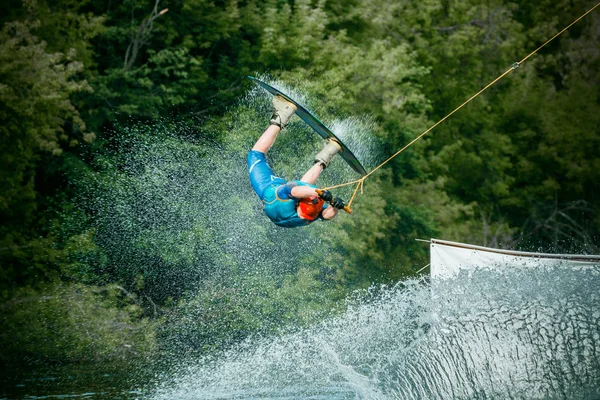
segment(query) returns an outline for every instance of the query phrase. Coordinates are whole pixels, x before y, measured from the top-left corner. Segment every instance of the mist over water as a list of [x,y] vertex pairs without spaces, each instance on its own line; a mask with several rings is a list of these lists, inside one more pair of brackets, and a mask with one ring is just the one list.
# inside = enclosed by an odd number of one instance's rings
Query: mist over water
[[502,271],[478,271],[432,285],[425,280],[411,280],[392,288],[383,288],[352,302],[346,313],[311,328],[278,337],[254,338],[237,347],[218,360],[199,360],[196,364],[179,366],[156,393],[153,399],[284,399],[419,399],[548,398],[591,399],[600,397],[600,269],[572,270],[558,267],[521,270],[505,265]]

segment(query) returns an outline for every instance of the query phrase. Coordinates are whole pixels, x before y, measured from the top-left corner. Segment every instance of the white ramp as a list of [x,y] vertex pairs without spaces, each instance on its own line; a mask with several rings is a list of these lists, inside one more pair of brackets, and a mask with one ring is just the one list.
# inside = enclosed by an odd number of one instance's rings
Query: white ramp
[[456,276],[461,269],[472,270],[479,268],[489,269],[504,268],[522,268],[546,266],[595,267],[600,266],[600,255],[580,255],[537,253],[496,249],[436,239],[430,239],[430,274],[432,279],[442,279]]

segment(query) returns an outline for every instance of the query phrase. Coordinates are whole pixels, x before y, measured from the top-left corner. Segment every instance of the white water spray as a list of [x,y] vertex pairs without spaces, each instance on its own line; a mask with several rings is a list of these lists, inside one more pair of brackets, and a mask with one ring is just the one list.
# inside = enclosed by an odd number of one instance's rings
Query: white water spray
[[409,281],[394,288],[379,290],[374,299],[364,299],[350,306],[344,315],[311,328],[283,336],[250,340],[229,352],[217,361],[198,360],[197,365],[188,365],[174,373],[172,382],[164,384],[154,395],[153,399],[401,399],[568,398],[573,399],[596,398],[600,393],[600,270],[575,271],[558,268],[542,268],[523,271],[496,272],[479,271],[437,284],[433,291],[426,281]]

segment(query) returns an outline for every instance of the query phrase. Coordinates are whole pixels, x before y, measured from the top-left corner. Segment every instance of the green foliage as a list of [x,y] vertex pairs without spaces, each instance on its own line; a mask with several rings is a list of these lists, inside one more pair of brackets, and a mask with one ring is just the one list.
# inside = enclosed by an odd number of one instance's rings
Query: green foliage
[[[37,169],[39,161],[46,152],[58,158],[64,150],[93,139],[95,135],[85,131],[85,124],[69,97],[74,93],[91,90],[87,82],[76,77],[83,69],[83,65],[72,58],[72,54],[52,53],[46,52],[46,44],[31,33],[31,29],[40,24],[34,23],[13,22],[4,25],[0,35],[0,139],[3,150],[0,160],[0,218],[3,222],[0,232],[0,250],[3,266],[16,270],[27,254],[33,254],[33,258],[42,258],[52,250],[45,250],[39,255],[37,250],[43,242],[32,230],[36,223],[38,200],[34,181],[39,178]],[[35,262],[27,267],[35,268],[39,264]],[[10,278],[16,278],[15,274],[9,274]]]
[[[207,79],[206,73],[201,69],[202,59],[190,55],[188,50],[184,48],[164,49],[157,52],[150,50],[147,62],[132,70],[126,70],[121,67],[107,70],[105,75],[99,77],[97,81],[97,99],[108,103],[111,107],[110,111],[123,114],[158,118],[162,109],[183,104],[198,94],[198,89]],[[100,117],[109,118],[111,113]]]
[[287,330],[307,326],[341,310],[343,306],[340,300],[344,293],[324,283],[317,277],[319,271],[303,268],[295,275],[290,275],[280,279],[264,276],[236,277],[229,285],[217,284],[209,285],[185,298],[172,310],[160,336],[160,343],[167,349],[183,354],[198,354],[222,350],[252,335],[280,333]]
[[23,8],[16,6],[11,9],[21,18],[25,18],[28,21],[37,21],[41,22],[34,28],[34,34],[39,37],[47,43],[48,52],[72,53],[73,58],[88,68],[92,65],[95,52],[91,41],[104,31],[104,16],[97,16],[85,10],[91,1],[69,0],[49,1],[43,0],[23,0]]
[[14,296],[2,305],[0,342],[3,349],[0,360],[4,362],[52,362],[105,361],[136,357],[145,357],[151,355],[156,349],[154,327],[159,321],[151,321],[141,316],[141,309],[136,303],[136,296],[128,293],[115,284],[102,287],[77,285],[54,284],[37,291],[27,288],[23,288],[16,292]]
[[[589,69],[597,64],[597,54],[589,52],[591,39],[597,36],[597,20],[590,18],[581,22],[504,79],[432,131],[423,141],[426,147],[417,147],[428,160],[421,170],[428,178],[442,183],[441,190],[455,202],[462,202],[471,208],[469,221],[456,220],[456,227],[463,232],[460,240],[483,244],[555,251],[595,251],[598,231],[586,222],[598,219],[597,205],[585,191],[595,190],[594,174],[585,168],[579,171],[577,165],[594,164],[597,143],[590,136],[598,129],[575,121],[595,122],[589,107],[597,109],[597,74],[592,76]],[[431,102],[429,116],[436,122],[489,82],[585,11],[586,4],[562,2],[533,6],[525,2],[496,1],[488,3],[450,1],[445,3],[399,4],[370,3],[366,7],[371,10],[378,8],[378,30],[385,32],[400,43],[410,42],[419,62],[429,67],[430,74],[420,82],[424,94]],[[440,213],[435,213],[437,222],[447,226]],[[569,103],[573,112],[563,113]],[[575,116],[580,110],[588,116]]]
[[[413,239],[435,236],[486,245],[552,251],[600,252],[599,139],[598,18],[586,18],[369,178],[353,205],[354,213],[310,229],[283,232],[269,225],[246,181],[244,155],[268,123],[270,97],[251,87],[245,75],[268,74],[330,126],[344,126],[362,131],[354,144],[370,152],[378,141],[384,149],[379,161],[394,153],[588,8],[585,1],[450,1],[392,2],[381,0],[269,1],[147,0],[141,1],[9,0],[0,35],[0,220],[0,275],[6,355],[58,360],[102,359],[154,352],[156,325],[160,325],[161,343],[200,352],[223,348],[256,333],[273,333],[281,326],[302,326],[342,308],[340,300],[350,291],[380,282],[393,282],[413,274],[427,263],[427,247]],[[290,180],[302,176],[320,144],[313,133],[297,119],[282,134],[268,157],[276,172]],[[341,160],[335,160],[321,178],[324,186],[355,179]],[[354,188],[343,188],[334,193],[348,199]],[[166,326],[159,319],[162,312],[169,313]],[[149,323],[141,315],[157,318]]]
[[391,191],[392,184],[388,181],[373,181],[368,184],[364,197],[360,197],[355,201],[353,217],[343,216],[333,222],[323,239],[331,247],[324,253],[318,252],[313,255],[312,261],[330,269],[338,285],[347,289],[365,288],[374,283],[392,283],[412,275],[423,266],[427,264],[427,247],[414,240],[432,237],[435,233],[432,212],[424,207],[421,198],[413,185]]
[[[0,100],[2,104],[2,128],[3,148],[8,150],[3,158],[3,174],[10,170],[12,175],[17,175],[14,183],[4,176],[2,183],[8,190],[3,192],[2,209],[6,209],[16,195],[19,186],[28,181],[24,174],[31,166],[31,159],[41,150],[57,154],[62,152],[61,144],[72,145],[77,143],[76,138],[69,138],[64,128],[65,121],[70,121],[81,133],[86,126],[68,97],[73,93],[90,89],[86,82],[72,79],[84,67],[61,53],[49,53],[45,51],[46,44],[31,34],[29,24],[16,22],[4,26],[0,34],[2,45],[0,51],[1,71]],[[86,135],[85,140],[91,140],[94,136]]]

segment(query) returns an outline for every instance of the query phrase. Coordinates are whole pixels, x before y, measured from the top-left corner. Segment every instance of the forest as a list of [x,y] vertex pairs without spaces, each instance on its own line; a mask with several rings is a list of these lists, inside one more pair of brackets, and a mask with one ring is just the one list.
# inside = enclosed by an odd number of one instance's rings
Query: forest
[[[354,212],[317,227],[288,230],[275,227],[265,218],[247,180],[245,154],[269,123],[271,99],[245,77],[258,76],[298,94],[325,124],[356,133],[356,144],[366,149],[365,165],[369,171],[595,5],[584,0],[487,0],[392,0],[7,0],[0,21],[0,185],[0,363],[4,366],[45,363],[129,362],[218,353],[251,336],[273,334],[310,324],[345,308],[351,295],[413,276],[428,263],[428,247],[415,239],[437,238],[508,249],[563,253],[600,254],[600,11],[595,10],[369,178],[353,205]],[[321,142],[298,118],[284,132],[269,157],[275,169],[291,179],[307,169]],[[338,159],[324,175],[324,184],[337,184],[357,177]],[[342,188],[336,194],[348,199],[353,188]]]

